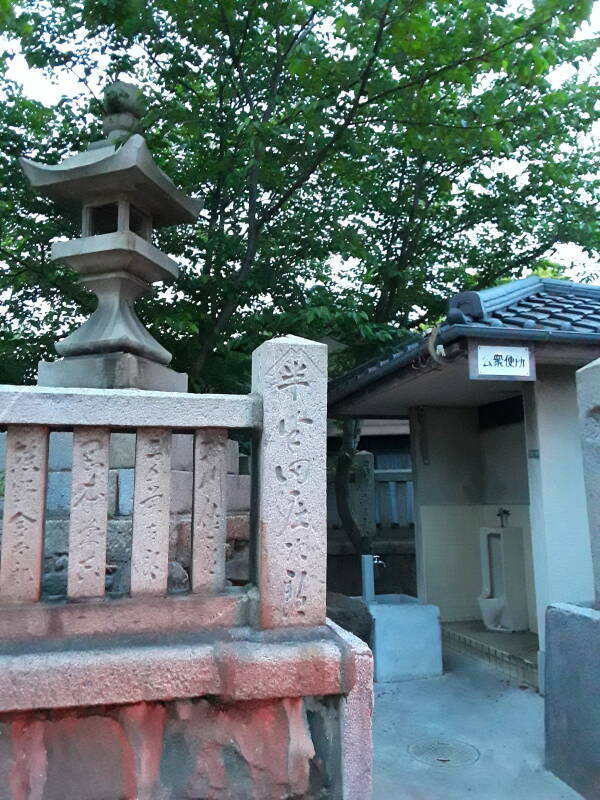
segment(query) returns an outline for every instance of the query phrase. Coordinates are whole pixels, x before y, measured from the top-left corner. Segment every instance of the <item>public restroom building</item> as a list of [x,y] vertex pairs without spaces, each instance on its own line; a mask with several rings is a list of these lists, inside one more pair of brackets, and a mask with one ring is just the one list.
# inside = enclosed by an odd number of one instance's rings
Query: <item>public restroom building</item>
[[424,338],[356,369],[330,384],[329,416],[410,420],[410,429],[418,598],[440,607],[445,645],[482,655],[516,678],[535,685],[543,677],[545,610],[550,603],[592,601],[594,593],[576,397],[575,370],[600,356],[600,287],[532,277],[482,291],[461,293],[450,298],[446,320]]

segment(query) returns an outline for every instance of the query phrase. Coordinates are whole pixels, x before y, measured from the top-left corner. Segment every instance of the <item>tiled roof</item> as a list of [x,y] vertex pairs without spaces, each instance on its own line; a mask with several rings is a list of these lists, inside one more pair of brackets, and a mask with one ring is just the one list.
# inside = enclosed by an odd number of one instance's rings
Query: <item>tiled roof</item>
[[600,333],[600,287],[580,284],[558,280],[533,277],[478,292],[466,292],[458,294],[450,299],[446,325],[467,324],[488,325],[494,327],[513,328],[530,330],[567,331],[583,333]]
[[[600,344],[600,287],[534,276],[484,290],[458,293],[449,299],[447,317],[437,330],[436,343],[444,344],[463,337],[476,336],[511,338],[525,340],[583,341]],[[333,404],[409,364],[426,352],[429,334],[400,347],[382,357],[375,358],[329,383],[329,403]]]

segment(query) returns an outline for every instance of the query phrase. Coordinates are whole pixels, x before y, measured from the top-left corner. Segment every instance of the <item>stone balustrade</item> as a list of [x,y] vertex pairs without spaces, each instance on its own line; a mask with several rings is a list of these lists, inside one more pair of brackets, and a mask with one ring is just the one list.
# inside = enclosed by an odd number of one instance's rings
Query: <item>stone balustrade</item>
[[[326,346],[289,336],[265,343],[254,353],[251,395],[201,395],[129,389],[91,389],[0,386],[0,428],[6,432],[4,511],[0,558],[0,710],[14,740],[18,725],[34,726],[40,709],[50,737],[68,713],[75,730],[82,715],[97,723],[132,702],[149,714],[166,707],[169,714],[181,714],[186,737],[194,737],[193,710],[201,697],[217,697],[225,709],[239,708],[239,736],[257,703],[282,717],[276,729],[261,732],[266,747],[283,741],[290,760],[298,735],[306,743],[296,769],[281,778],[274,774],[248,777],[254,797],[273,798],[278,779],[294,797],[312,797],[309,781],[317,764],[321,772],[315,784],[333,798],[368,800],[370,785],[371,652],[362,643],[326,620]],[[229,430],[248,429],[253,441],[250,515],[251,581],[245,586],[230,586],[225,571]],[[66,592],[64,598],[47,598],[42,591],[49,443],[51,433],[69,434],[65,464],[71,464]],[[128,558],[130,574],[126,593],[106,593],[111,436],[135,436],[133,512]],[[192,493],[189,592],[169,592],[170,508],[178,470],[173,471],[173,440],[192,436]],[[48,787],[51,777],[34,775],[23,758],[13,780]],[[179,798],[175,787],[185,771],[175,780],[154,772],[151,782]],[[284,735],[286,711],[298,707],[297,733]],[[40,739],[37,758],[55,758]],[[207,720],[205,735],[218,736],[217,723]],[[144,727],[134,745],[144,750],[148,729]],[[75,796],[84,797],[85,780],[77,778]],[[139,774],[137,788],[150,779]],[[72,770],[78,759],[64,758]],[[69,748],[77,737],[70,732]]]

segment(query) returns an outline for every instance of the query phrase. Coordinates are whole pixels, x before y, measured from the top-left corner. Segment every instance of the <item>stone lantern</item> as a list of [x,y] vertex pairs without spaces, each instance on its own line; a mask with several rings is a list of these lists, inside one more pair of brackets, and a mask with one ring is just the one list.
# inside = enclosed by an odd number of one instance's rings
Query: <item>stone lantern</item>
[[106,113],[103,128],[106,139],[91,144],[86,151],[69,157],[59,164],[50,166],[23,158],[21,164],[32,187],[65,208],[81,207],[82,211],[82,238],[52,244],[51,258],[76,270],[83,285],[98,297],[98,307],[82,326],[54,346],[61,359],[54,362],[39,362],[38,385],[62,387],[133,388],[172,391],[187,391],[187,375],[170,370],[171,354],[154,339],[135,315],[134,301],[149,291],[152,283],[173,281],[178,275],[178,265],[152,243],[153,230],[165,226],[195,222],[201,208],[201,202],[182,193],[155,163],[143,137],[137,132],[144,109],[143,97],[136,86],[116,81],[105,90],[104,100]]

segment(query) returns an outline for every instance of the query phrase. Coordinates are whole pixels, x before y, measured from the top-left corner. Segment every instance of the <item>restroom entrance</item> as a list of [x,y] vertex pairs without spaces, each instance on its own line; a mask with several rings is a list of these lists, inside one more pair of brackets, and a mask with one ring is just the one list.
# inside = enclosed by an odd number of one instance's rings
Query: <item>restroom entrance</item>
[[530,516],[530,498],[523,396],[512,387],[511,396],[479,405],[456,407],[427,407],[412,413],[411,424],[415,486],[417,571],[420,599],[439,607],[444,647],[490,664],[500,671],[529,685],[537,686],[538,623]]

